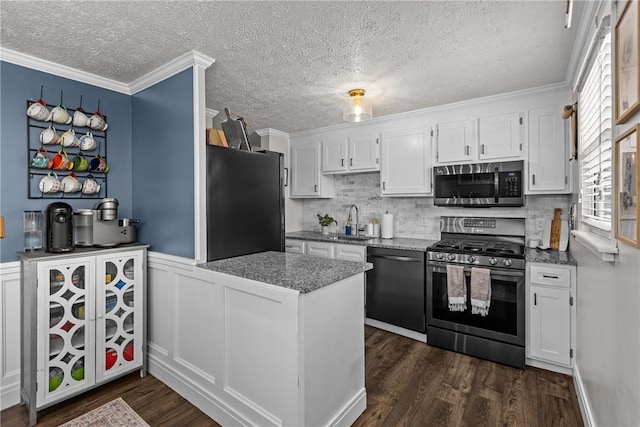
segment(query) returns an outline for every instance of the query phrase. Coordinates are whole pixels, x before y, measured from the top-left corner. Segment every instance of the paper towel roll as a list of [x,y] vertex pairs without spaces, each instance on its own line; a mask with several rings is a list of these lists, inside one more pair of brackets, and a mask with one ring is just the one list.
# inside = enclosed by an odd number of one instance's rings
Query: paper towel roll
[[392,239],[393,237],[393,214],[391,214],[387,213],[383,215],[381,225],[381,237],[384,239]]

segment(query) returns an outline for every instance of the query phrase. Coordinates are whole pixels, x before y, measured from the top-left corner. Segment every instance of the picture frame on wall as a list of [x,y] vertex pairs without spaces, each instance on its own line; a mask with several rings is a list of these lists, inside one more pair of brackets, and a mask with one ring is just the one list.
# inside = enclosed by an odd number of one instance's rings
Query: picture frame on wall
[[639,202],[640,186],[639,176],[640,172],[640,151],[638,145],[638,135],[640,131],[640,125],[636,125],[625,132],[615,140],[615,187],[616,191],[615,198],[615,237],[620,241],[636,247],[640,247],[640,228],[638,224],[640,217],[640,206]]
[[614,100],[616,124],[623,124],[640,106],[640,74],[639,69],[640,59],[640,43],[638,26],[640,19],[640,9],[637,0],[628,0],[624,6],[615,28],[615,70],[616,88]]

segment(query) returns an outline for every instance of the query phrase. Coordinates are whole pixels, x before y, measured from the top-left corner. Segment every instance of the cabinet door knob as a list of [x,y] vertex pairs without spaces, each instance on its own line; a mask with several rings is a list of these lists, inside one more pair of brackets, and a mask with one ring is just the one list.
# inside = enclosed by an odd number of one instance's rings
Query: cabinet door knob
[[318,184],[314,185],[314,192],[317,192],[318,190],[318,185],[316,185]]
[[534,293],[534,305],[537,305],[537,293]]
[[341,166],[345,167],[344,166],[344,159],[345,158],[341,159]]
[[350,158],[350,166],[353,166],[353,158]]
[[535,185],[535,174],[533,174],[532,177],[532,185]]

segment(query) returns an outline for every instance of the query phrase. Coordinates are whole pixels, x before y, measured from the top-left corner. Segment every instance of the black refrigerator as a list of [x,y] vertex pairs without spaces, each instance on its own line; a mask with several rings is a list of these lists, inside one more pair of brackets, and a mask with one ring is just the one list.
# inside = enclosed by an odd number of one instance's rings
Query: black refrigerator
[[206,145],[207,163],[207,260],[211,261],[267,251],[284,251],[285,243],[284,193],[284,159],[281,153],[266,151],[253,152],[211,145]]

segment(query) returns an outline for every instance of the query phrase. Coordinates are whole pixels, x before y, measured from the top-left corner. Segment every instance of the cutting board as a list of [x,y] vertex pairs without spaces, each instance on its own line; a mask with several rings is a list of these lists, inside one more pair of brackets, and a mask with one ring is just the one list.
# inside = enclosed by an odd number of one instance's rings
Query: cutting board
[[561,213],[561,209],[557,208],[554,211],[554,217],[551,222],[550,238],[549,245],[551,249],[558,250],[560,245],[561,231],[561,221],[560,217]]

